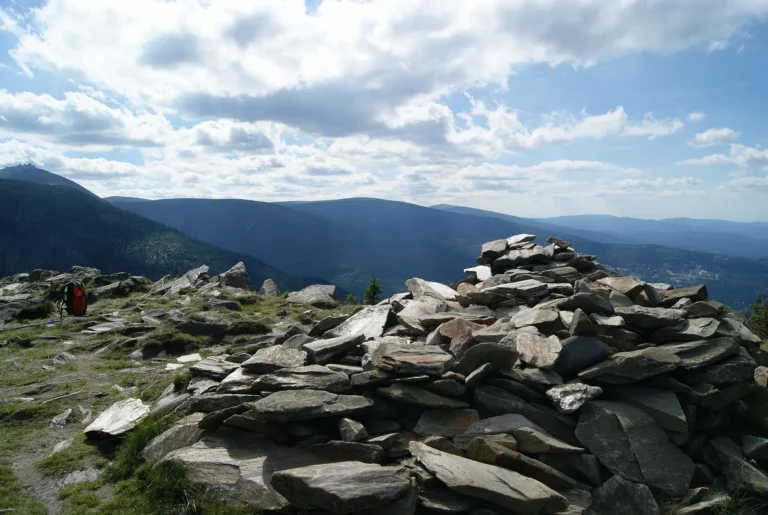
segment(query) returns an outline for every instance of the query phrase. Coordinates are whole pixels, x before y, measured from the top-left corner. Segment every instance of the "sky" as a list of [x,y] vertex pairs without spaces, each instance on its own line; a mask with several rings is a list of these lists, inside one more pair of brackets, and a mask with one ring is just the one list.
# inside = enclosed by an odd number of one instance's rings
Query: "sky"
[[376,197],[425,205],[456,204],[522,216],[541,217],[592,213],[655,219],[682,217],[768,222],[768,0],[258,0],[0,0],[0,166],[30,163],[76,181],[100,196],[240,198],[265,201]]

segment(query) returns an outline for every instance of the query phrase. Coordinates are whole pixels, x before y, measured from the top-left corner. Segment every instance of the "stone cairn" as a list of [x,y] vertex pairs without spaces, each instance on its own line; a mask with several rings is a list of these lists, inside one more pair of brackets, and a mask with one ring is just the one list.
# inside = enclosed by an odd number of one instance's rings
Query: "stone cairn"
[[[534,244],[534,236],[524,234],[483,244],[478,263],[455,288],[415,278],[406,282],[408,291],[346,316],[327,317],[310,330],[264,340],[263,349],[207,358],[191,367],[194,377],[185,392],[168,392],[152,410],[181,412],[186,417],[149,444],[144,455],[157,463],[172,462],[185,468],[190,480],[227,501],[267,512],[388,515],[429,514],[657,514],[666,502],[676,502],[681,514],[703,512],[728,503],[733,492],[768,498],[768,476],[758,467],[768,459],[768,440],[747,432],[746,425],[736,422],[748,407],[742,399],[759,385],[754,382],[761,341],[744,326],[738,314],[708,297],[706,286],[679,288],[618,276],[558,238],[549,238],[547,247]],[[132,398],[103,413],[86,432],[101,435],[123,418],[116,432],[129,428],[151,411]]]

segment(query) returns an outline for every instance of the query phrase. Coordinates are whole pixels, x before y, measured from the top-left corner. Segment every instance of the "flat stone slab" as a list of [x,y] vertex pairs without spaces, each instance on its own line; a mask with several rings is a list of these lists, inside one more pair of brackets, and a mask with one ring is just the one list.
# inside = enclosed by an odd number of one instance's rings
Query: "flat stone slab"
[[267,374],[279,369],[299,367],[305,365],[307,360],[307,351],[288,348],[277,345],[263,349],[259,349],[250,359],[241,364],[243,368],[250,372],[260,374]]
[[410,442],[409,449],[412,455],[428,470],[449,488],[459,493],[503,506],[514,507],[514,512],[524,515],[551,514],[568,508],[568,502],[564,497],[540,482],[504,468],[486,464],[440,451],[419,442]]
[[283,496],[294,506],[304,509],[321,509],[340,514],[349,513],[379,507],[395,500],[404,494],[411,486],[406,474],[401,473],[399,467],[389,467],[352,461],[347,461],[330,464],[313,465],[305,467],[279,471],[273,474],[271,480],[272,487]]
[[635,351],[615,353],[606,360],[580,372],[579,377],[586,379],[597,379],[605,383],[622,384],[636,382],[656,375],[670,372],[674,370],[680,365],[682,360],[674,354],[660,347],[651,347]]
[[310,365],[300,367],[283,369],[258,377],[253,383],[254,387],[263,391],[296,390],[308,389],[313,390],[325,390],[331,392],[341,392],[349,388],[349,376],[344,373],[334,371],[327,367],[319,365]]
[[385,388],[378,388],[377,392],[383,397],[394,401],[426,408],[433,408],[437,409],[444,408],[467,408],[470,406],[465,402],[441,396],[418,387],[412,385],[401,383],[397,383]]
[[479,420],[479,416],[476,410],[469,409],[447,409],[443,410],[430,410],[424,411],[413,431],[420,436],[429,436],[433,435],[446,437],[450,438],[459,434],[463,434],[471,426]]
[[419,375],[440,376],[449,370],[453,364],[453,356],[435,345],[427,345],[413,344],[407,345],[382,343],[373,354],[372,359],[374,366],[379,369],[399,375]]
[[326,364],[330,362],[337,356],[349,351],[363,342],[365,337],[362,333],[357,335],[336,337],[334,338],[317,340],[304,345],[303,350],[307,352],[310,363],[322,364]]
[[333,337],[340,337],[344,336],[349,337],[360,334],[364,335],[366,339],[381,337],[385,330],[391,315],[391,305],[384,305],[382,306],[369,306],[364,308],[347,319],[339,325],[326,332],[326,335]]
[[259,422],[285,422],[309,420],[317,418],[338,417],[362,413],[373,407],[373,401],[365,397],[354,395],[340,395],[323,391],[311,390],[297,390],[295,391],[281,391],[249,404],[251,418]]
[[149,416],[150,412],[150,408],[143,403],[140,399],[132,398],[120,401],[112,405],[98,416],[90,425],[85,428],[84,433],[88,438],[99,437],[114,437],[119,436],[131,430],[140,422]]
[[681,360],[680,366],[687,370],[696,370],[713,364],[739,353],[739,345],[734,339],[725,337],[708,340],[702,340],[686,343],[663,345],[660,347],[678,356]]

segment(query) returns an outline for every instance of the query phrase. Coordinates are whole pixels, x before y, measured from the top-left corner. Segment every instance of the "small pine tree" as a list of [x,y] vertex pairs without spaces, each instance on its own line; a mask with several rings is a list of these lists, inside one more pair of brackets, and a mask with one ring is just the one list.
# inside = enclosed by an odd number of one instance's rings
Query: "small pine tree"
[[380,301],[379,296],[382,291],[382,289],[376,277],[372,274],[368,287],[365,292],[364,297],[364,304],[369,305],[377,304]]
[[350,293],[346,296],[345,300],[345,304],[350,305],[354,305],[359,304],[359,300],[358,299],[354,294]]
[[768,340],[768,293],[766,294],[758,294],[754,303],[748,309],[746,313],[746,324],[751,331],[764,340]]

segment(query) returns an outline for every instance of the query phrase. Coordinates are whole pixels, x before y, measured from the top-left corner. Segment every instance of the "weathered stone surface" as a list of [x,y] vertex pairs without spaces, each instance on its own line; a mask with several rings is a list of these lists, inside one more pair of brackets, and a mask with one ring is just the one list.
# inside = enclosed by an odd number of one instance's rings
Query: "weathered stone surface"
[[144,459],[151,462],[160,460],[172,451],[192,445],[200,439],[204,432],[204,430],[198,427],[198,422],[203,419],[201,413],[199,417],[193,418],[191,422],[174,426],[169,429],[149,442],[142,452]]
[[400,375],[419,375],[440,376],[449,370],[453,363],[453,356],[436,346],[421,345],[417,344],[406,345],[382,343],[373,354],[372,359],[374,366],[382,370]]
[[98,416],[90,425],[85,428],[84,432],[87,437],[114,437],[119,436],[131,430],[140,422],[149,416],[150,410],[140,399],[131,398],[120,401],[112,405]]
[[252,290],[251,282],[245,266],[243,262],[239,262],[225,273],[219,275],[220,285],[247,290]]
[[288,422],[349,415],[363,413],[373,407],[373,401],[364,397],[353,395],[339,395],[323,391],[309,390],[299,390],[295,391],[281,391],[249,404],[251,414],[253,419],[260,422]]
[[536,335],[523,333],[517,335],[515,342],[515,348],[519,354],[519,358],[522,362],[535,367],[545,369],[553,368],[562,350],[562,346],[560,340],[557,336],[553,335],[546,338]]
[[300,350],[292,349],[281,346],[274,346],[258,350],[253,356],[242,364],[243,368],[250,372],[260,374],[267,374],[278,369],[299,367],[305,365],[307,358],[307,352]]
[[258,401],[261,397],[257,395],[241,394],[216,394],[198,397],[191,400],[190,410],[194,412],[201,412],[206,413],[215,412],[249,402]]
[[406,286],[413,296],[413,299],[418,301],[425,297],[430,297],[441,301],[454,300],[458,297],[458,292],[449,287],[442,284],[428,281],[418,278],[413,278],[406,281]]
[[713,385],[733,384],[738,382],[747,381],[753,378],[756,363],[746,350],[741,348],[739,354],[733,356],[706,367],[691,371],[686,371],[681,377],[682,381],[689,384],[707,383]]
[[275,282],[271,278],[267,278],[263,283],[259,291],[259,294],[266,297],[280,297],[280,291]]
[[505,253],[507,248],[507,239],[501,239],[488,242],[483,244],[481,248],[481,257],[486,258],[492,260],[501,255]]
[[449,440],[443,437],[432,435],[419,440],[423,443],[431,447],[447,453],[459,456],[464,456],[463,451],[456,446]]
[[542,454],[537,458],[542,462],[562,472],[566,475],[591,486],[596,487],[600,486],[602,482],[600,464],[596,457],[590,454]]
[[362,333],[354,336],[344,336],[327,339],[322,339],[306,344],[303,349],[307,352],[310,362],[318,364],[327,364],[337,356],[348,351],[361,344],[366,339]]
[[680,326],[664,327],[657,331],[653,334],[651,340],[657,343],[673,342],[696,341],[711,338],[716,332],[720,324],[719,321],[713,318],[697,318],[695,319],[684,320]]
[[287,302],[293,304],[307,304],[316,307],[330,309],[335,307],[338,303],[336,299],[336,290],[335,286],[329,285],[311,285],[297,292],[290,293],[286,299]]
[[479,281],[484,281],[492,277],[491,267],[484,265],[480,265],[478,266],[464,269],[464,273],[469,274],[474,277]]
[[449,489],[442,487],[428,487],[419,494],[419,504],[424,508],[432,512],[446,514],[455,514],[468,513],[472,507],[472,503],[463,496]]
[[439,451],[419,442],[411,442],[410,447],[411,454],[443,483],[456,492],[507,507],[522,515],[550,514],[565,509],[568,505],[567,500],[559,494],[542,483],[506,469],[481,463]]
[[439,379],[430,382],[423,385],[424,388],[435,393],[452,397],[459,397],[465,394],[466,390],[465,386],[455,379]]
[[683,298],[690,298],[693,302],[704,301],[708,299],[708,294],[706,285],[698,285],[690,287],[666,290],[662,292],[663,296],[662,305],[666,307],[674,305],[678,301]]
[[616,291],[612,291],[609,296],[611,304],[613,305],[614,309],[621,307],[626,308],[634,306],[634,302],[628,297],[620,292]]
[[587,314],[598,313],[605,315],[611,315],[615,312],[612,304],[595,293],[576,293],[559,304],[558,309],[573,311],[580,309]]
[[313,342],[317,341],[317,339],[308,335],[302,334],[296,334],[286,339],[281,345],[286,348],[290,349],[303,350],[305,345]]
[[466,402],[461,401],[441,396],[418,387],[402,383],[398,383],[385,388],[378,388],[377,391],[382,397],[395,401],[422,407],[439,409],[444,408],[452,408],[456,409],[469,407]]
[[764,460],[768,459],[768,439],[749,435],[744,435],[742,442],[742,449],[746,457],[750,459]]
[[513,348],[499,344],[489,343],[478,343],[467,350],[458,360],[454,365],[454,371],[464,375],[467,375],[486,363],[490,363],[495,370],[503,370],[512,368],[517,360],[518,354]]
[[546,393],[547,396],[559,411],[565,413],[573,413],[577,411],[586,403],[599,397],[604,392],[600,387],[587,385],[582,383],[570,383],[551,387]]
[[681,367],[688,370],[695,370],[716,363],[739,353],[739,346],[737,342],[730,338],[717,338],[710,340],[703,340],[686,343],[664,345],[660,347],[678,356],[681,360]]
[[763,342],[758,336],[753,333],[741,322],[729,317],[725,317],[721,319],[720,324],[716,333],[717,336],[731,337],[743,344],[750,344],[759,345]]
[[487,377],[493,373],[493,367],[490,363],[486,363],[476,369],[468,375],[466,377],[465,381],[466,389],[470,390],[474,388],[484,380]]
[[279,471],[272,475],[271,486],[294,506],[306,509],[323,509],[339,514],[351,513],[384,505],[402,496],[411,486],[410,482],[402,475],[397,467],[384,467],[374,464],[368,464],[352,461],[324,464]]
[[280,369],[270,374],[263,375],[255,380],[253,384],[258,389],[266,391],[285,390],[325,390],[331,392],[341,392],[347,389],[349,385],[349,379],[346,373],[336,372],[327,367],[319,365],[309,365],[300,367]]
[[600,279],[597,282],[605,285],[612,289],[620,292],[629,297],[634,297],[645,291],[646,283],[636,277],[631,277],[608,277]]
[[[596,336],[598,333],[597,329],[589,317],[580,309],[576,309],[573,314],[568,326],[569,335],[574,336],[580,335],[583,336]],[[603,317],[604,320],[609,317]]]
[[606,316],[596,313],[589,315],[590,320],[596,325],[600,327],[623,327],[626,323],[622,317],[618,316]]
[[413,431],[420,436],[436,435],[450,438],[456,435],[465,433],[467,429],[479,420],[477,411],[470,409],[445,409],[441,410],[428,410],[423,412],[418,422]]
[[508,414],[488,418],[475,422],[466,429],[465,434],[474,435],[489,435],[505,433],[512,433],[518,429],[527,427],[544,433],[544,430],[522,415],[516,414]]
[[376,338],[382,336],[387,326],[391,311],[391,306],[387,305],[381,306],[367,306],[347,319],[339,325],[327,331],[327,335],[333,337],[352,337],[362,334],[365,339]]
[[694,465],[690,458],[668,439],[666,432],[654,421],[652,417],[639,408],[621,402],[609,401],[592,401],[582,408],[576,432],[577,437],[581,444],[597,457],[606,468],[625,479],[654,487],[675,498],[679,498],[685,495],[694,472]]
[[618,400],[639,407],[651,415],[659,426],[669,431],[683,433],[688,432],[688,422],[678,399],[673,392],[665,390],[635,386],[625,386],[611,390],[611,395]]
[[515,429],[512,433],[517,443],[517,447],[520,452],[528,454],[579,454],[584,452],[583,448],[572,446],[540,431],[527,427]]
[[527,326],[534,326],[538,328],[547,328],[559,322],[559,315],[557,311],[550,309],[525,309],[514,315],[511,319],[516,328],[521,328]]
[[577,487],[576,481],[557,470],[539,461],[526,456],[488,439],[478,437],[471,442],[467,451],[467,457],[485,463],[502,467],[520,473],[526,477],[534,479],[556,490],[566,490]]
[[368,433],[365,427],[360,422],[346,418],[341,418],[338,423],[339,431],[343,440],[349,442],[359,442],[364,440],[368,437]]
[[516,395],[525,400],[542,404],[546,404],[548,400],[547,396],[533,388],[521,382],[524,379],[515,380],[493,377],[484,381],[485,384],[496,386]]
[[669,326],[678,326],[682,321],[684,314],[683,310],[677,310],[661,308],[644,307],[634,305],[627,307],[616,307],[615,312],[625,320],[628,325],[636,327],[643,330],[649,330],[658,329]]
[[561,342],[562,348],[556,361],[553,369],[561,376],[567,380],[571,379],[577,376],[579,372],[605,360],[612,352],[610,348],[602,341],[596,338],[585,336],[573,336]]
[[190,369],[193,375],[198,376],[202,376],[221,381],[241,366],[235,363],[227,362],[223,356],[212,356],[194,364]]
[[768,496],[768,475],[747,461],[741,449],[730,439],[723,437],[717,437],[710,442],[722,470],[728,480],[728,489],[732,491],[744,490],[762,496]]
[[681,361],[675,354],[658,347],[651,347],[635,351],[616,353],[612,355],[606,360],[579,373],[579,377],[586,379],[596,378],[603,382],[619,384],[636,382],[652,376],[673,371],[680,365]]
[[592,507],[597,515],[660,515],[661,511],[650,489],[645,485],[629,481],[618,476],[614,476],[605,483],[593,493],[593,503]]
[[308,335],[312,337],[317,337],[321,336],[328,331],[338,326],[350,317],[349,315],[345,315],[329,315],[321,320],[309,331]]
[[[249,394],[259,392],[255,386],[255,382],[261,375],[250,373],[241,368],[238,368],[227,376],[219,383],[203,376],[199,376],[192,379],[211,381],[219,386],[213,388],[218,394]],[[208,392],[209,386],[204,389]]]

